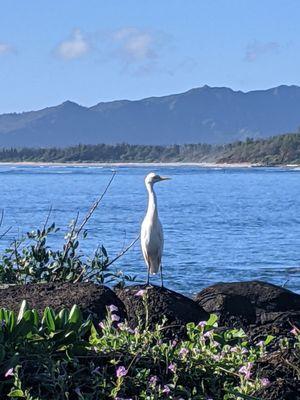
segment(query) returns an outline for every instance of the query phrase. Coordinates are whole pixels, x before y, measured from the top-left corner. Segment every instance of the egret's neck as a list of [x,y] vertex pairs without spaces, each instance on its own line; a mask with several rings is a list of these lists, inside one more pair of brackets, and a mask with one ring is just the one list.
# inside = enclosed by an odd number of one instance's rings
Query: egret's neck
[[148,204],[147,215],[152,215],[150,216],[156,215],[156,216],[158,215],[157,204],[157,200],[156,195],[153,188],[153,185],[149,184],[146,184],[146,186],[148,193]]

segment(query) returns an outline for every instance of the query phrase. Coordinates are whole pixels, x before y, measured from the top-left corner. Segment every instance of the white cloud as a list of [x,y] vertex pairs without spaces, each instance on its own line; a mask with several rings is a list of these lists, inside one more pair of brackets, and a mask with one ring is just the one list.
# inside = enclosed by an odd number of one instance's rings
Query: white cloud
[[90,44],[88,40],[82,33],[80,29],[75,29],[69,38],[63,41],[58,45],[56,49],[56,53],[61,59],[66,60],[70,60],[79,58],[87,54],[90,50]]
[[12,46],[7,43],[1,42],[0,43],[0,55],[6,54],[11,52],[13,51]]
[[133,27],[125,27],[120,29],[113,32],[112,37],[114,43],[116,47],[116,51],[119,56],[127,63],[140,63],[148,60],[152,60],[158,57],[157,51],[160,46],[160,44],[157,36],[153,33]]
[[257,60],[260,57],[267,54],[271,53],[278,52],[280,48],[280,44],[279,43],[274,41],[270,42],[266,42],[264,43],[256,40],[246,46],[246,49],[245,60],[249,62],[253,62]]

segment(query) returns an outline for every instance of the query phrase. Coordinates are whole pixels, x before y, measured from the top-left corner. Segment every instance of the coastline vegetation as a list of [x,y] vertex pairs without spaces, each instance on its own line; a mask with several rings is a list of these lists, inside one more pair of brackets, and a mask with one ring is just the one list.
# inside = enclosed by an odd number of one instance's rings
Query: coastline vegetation
[[89,162],[110,163],[114,162],[118,163],[135,162],[191,162],[234,163],[245,163],[258,164],[270,166],[275,165],[295,164],[300,164],[300,133],[275,136],[267,139],[248,139],[228,144],[215,146],[206,144],[190,144],[163,146],[145,145],[132,145],[124,143],[113,145],[104,144],[90,145],[80,145],[64,148],[2,148],[0,151],[0,162],[41,162],[82,163]]
[[[64,309],[56,314],[50,307],[46,308],[41,318],[35,310],[27,309],[24,301],[17,316],[13,311],[0,309],[1,326],[0,331],[0,393],[9,398],[22,398],[27,400],[56,399],[76,399],[80,400],[105,399],[139,399],[143,400],[170,399],[196,399],[200,400],[217,399],[239,399],[258,400],[253,395],[256,391],[269,385],[269,379],[257,375],[256,362],[267,354],[267,349],[272,337],[253,345],[249,344],[243,331],[235,329],[217,332],[217,317],[213,314],[208,321],[200,321],[198,325],[190,322],[187,326],[187,337],[181,341],[165,339],[163,335],[165,321],[150,330],[142,324],[133,330],[124,322],[120,322],[117,306],[112,305],[107,307],[107,318],[96,325],[89,319],[84,320],[78,307],[74,306],[70,311]],[[294,345],[295,351],[299,351],[300,337],[297,332],[297,341]],[[136,293],[142,297],[147,308],[147,296],[143,293]],[[282,342],[282,346],[289,346],[289,342]]]

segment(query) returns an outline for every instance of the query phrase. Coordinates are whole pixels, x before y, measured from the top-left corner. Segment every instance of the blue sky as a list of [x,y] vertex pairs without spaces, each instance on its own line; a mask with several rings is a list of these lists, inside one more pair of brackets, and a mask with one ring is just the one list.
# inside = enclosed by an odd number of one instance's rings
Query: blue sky
[[237,90],[263,89],[283,84],[300,84],[300,0],[106,0],[2,0],[0,19],[0,113],[30,110],[57,104],[69,99],[83,105],[90,106],[98,102],[119,99],[132,99],[176,93],[207,84],[211,86],[227,86]]

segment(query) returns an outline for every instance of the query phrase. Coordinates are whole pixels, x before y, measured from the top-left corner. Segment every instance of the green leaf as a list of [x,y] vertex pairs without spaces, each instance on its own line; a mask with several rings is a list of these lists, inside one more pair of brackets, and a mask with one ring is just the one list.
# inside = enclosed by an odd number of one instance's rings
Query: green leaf
[[45,311],[44,309],[43,321],[46,325],[50,332],[54,332],[56,328],[55,327],[55,315],[53,311],[50,307],[46,307]]
[[84,336],[87,332],[91,330],[91,325],[92,323],[90,319],[87,320],[87,321],[80,326],[79,331],[82,336]]
[[99,335],[93,323],[92,323],[91,327],[90,342],[90,343],[94,345],[98,343],[99,337]]
[[19,323],[23,317],[24,313],[25,312],[27,308],[27,304],[26,300],[23,300],[21,304],[21,306],[18,314],[17,323]]
[[73,324],[77,324],[82,322],[82,315],[80,310],[78,306],[76,305],[74,305],[71,310],[69,315],[68,322]]
[[39,323],[39,317],[38,312],[34,309],[32,310],[33,318],[33,323],[35,327],[38,327]]
[[12,389],[8,395],[8,397],[12,397],[23,398],[25,397],[24,392],[20,389]]
[[268,335],[264,342],[265,345],[267,345],[272,342],[275,338],[275,336],[269,335]]
[[106,257],[107,259],[108,255],[107,252],[104,246],[102,244],[101,249],[101,250],[105,258]]
[[55,322],[57,329],[63,329],[66,325],[68,320],[69,314],[68,310],[66,309],[62,309],[56,317],[55,320]]
[[12,310],[9,314],[9,319],[8,326],[9,332],[13,332],[14,329],[16,325],[16,317],[14,312]]
[[210,317],[206,323],[207,326],[214,326],[218,320],[218,316],[215,314],[211,314]]
[[237,396],[237,398],[239,398],[247,400],[263,400],[260,398],[254,397],[249,395],[243,394],[235,391],[227,390],[225,389],[227,393],[229,393]]

